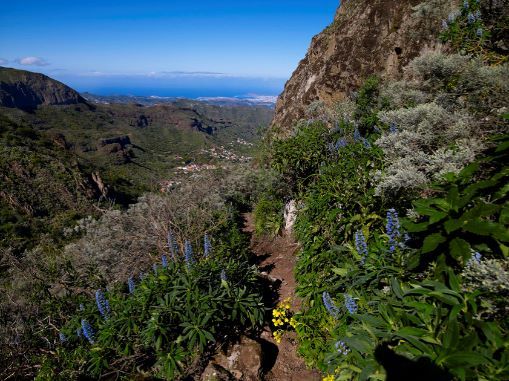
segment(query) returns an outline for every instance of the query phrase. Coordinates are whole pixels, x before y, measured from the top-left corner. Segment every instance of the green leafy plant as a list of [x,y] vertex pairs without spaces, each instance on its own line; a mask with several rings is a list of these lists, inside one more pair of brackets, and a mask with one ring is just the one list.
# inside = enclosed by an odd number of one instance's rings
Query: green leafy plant
[[270,236],[274,236],[280,233],[280,232],[283,227],[283,213],[284,205],[283,201],[265,194],[258,200],[254,209],[255,229],[255,233],[258,235],[267,234]]
[[490,63],[500,64],[507,61],[507,54],[503,54],[497,46],[499,39],[506,35],[508,30],[507,23],[508,16],[504,3],[497,3],[483,4],[483,2],[476,0],[467,0],[462,3],[461,8],[452,12],[447,19],[442,21],[442,32],[439,38],[444,42],[450,42],[453,48],[465,54],[480,56],[486,61]]
[[509,180],[509,166],[503,164],[509,157],[509,139],[507,135],[500,138],[497,146],[486,160],[469,165],[457,175],[449,174],[446,185],[439,185],[432,189],[440,196],[414,201],[414,211],[421,216],[417,221],[405,224],[405,228],[423,244],[412,262],[412,266],[425,266],[432,261],[437,262],[436,273],[442,272],[446,266],[460,267],[466,264],[474,251],[493,258],[503,258],[509,256],[509,233],[507,228],[509,208],[507,203],[509,191],[507,184]]

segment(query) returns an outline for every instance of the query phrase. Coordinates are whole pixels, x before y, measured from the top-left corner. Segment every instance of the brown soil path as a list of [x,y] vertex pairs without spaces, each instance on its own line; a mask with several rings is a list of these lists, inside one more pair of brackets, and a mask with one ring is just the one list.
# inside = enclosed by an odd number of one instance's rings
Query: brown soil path
[[[296,262],[296,252],[299,246],[290,236],[279,236],[272,239],[265,237],[259,238],[254,235],[254,223],[252,214],[244,214],[245,224],[244,231],[251,233],[251,250],[258,259],[258,265],[261,272],[266,273],[269,277],[280,281],[279,294],[279,301],[288,297],[292,297],[292,310],[297,311],[300,307],[300,300],[295,296],[296,282],[294,275],[294,269]],[[289,332],[284,335],[281,343],[275,344],[270,327],[265,327],[261,337],[277,346],[278,350],[277,357],[274,364],[265,376],[265,381],[318,381],[322,379],[319,373],[306,367],[304,361],[297,353],[297,344],[295,332]]]

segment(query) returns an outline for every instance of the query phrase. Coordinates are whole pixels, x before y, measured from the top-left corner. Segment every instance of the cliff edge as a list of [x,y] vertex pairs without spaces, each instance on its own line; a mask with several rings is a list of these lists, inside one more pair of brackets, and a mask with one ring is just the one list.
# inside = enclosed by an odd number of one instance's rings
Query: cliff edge
[[296,122],[306,116],[306,108],[314,101],[322,101],[328,106],[343,99],[356,89],[368,75],[376,74],[386,78],[397,78],[401,73],[404,66],[424,50],[436,48],[438,44],[437,36],[441,27],[441,21],[458,2],[450,0],[343,0],[337,11],[333,23],[313,39],[305,57],[299,64],[278,99],[272,126],[280,128],[282,133],[288,132]]

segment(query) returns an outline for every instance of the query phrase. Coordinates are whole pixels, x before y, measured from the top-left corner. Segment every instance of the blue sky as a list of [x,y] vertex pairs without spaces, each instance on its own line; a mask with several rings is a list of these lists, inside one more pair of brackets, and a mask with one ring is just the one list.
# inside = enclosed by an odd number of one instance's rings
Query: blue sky
[[304,55],[312,37],[331,22],[339,2],[335,0],[210,1],[204,0],[173,1],[153,0],[92,1],[30,0],[28,1],[0,1],[0,65],[42,72],[61,80],[82,91],[139,93],[157,91],[159,96],[189,88],[203,88],[205,97],[224,89],[234,93],[238,90],[277,94]]

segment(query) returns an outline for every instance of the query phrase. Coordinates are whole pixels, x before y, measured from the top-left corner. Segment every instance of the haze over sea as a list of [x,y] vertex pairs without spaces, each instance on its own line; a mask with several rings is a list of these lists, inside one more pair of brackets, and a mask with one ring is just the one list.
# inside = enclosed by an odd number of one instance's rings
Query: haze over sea
[[61,76],[56,78],[81,92],[87,92],[99,95],[126,95],[193,98],[204,97],[238,97],[256,95],[265,95],[276,96],[282,92],[286,78],[241,78],[226,76],[211,77],[211,75],[175,76],[166,75],[157,77],[144,77],[122,76],[116,77],[82,78]]

